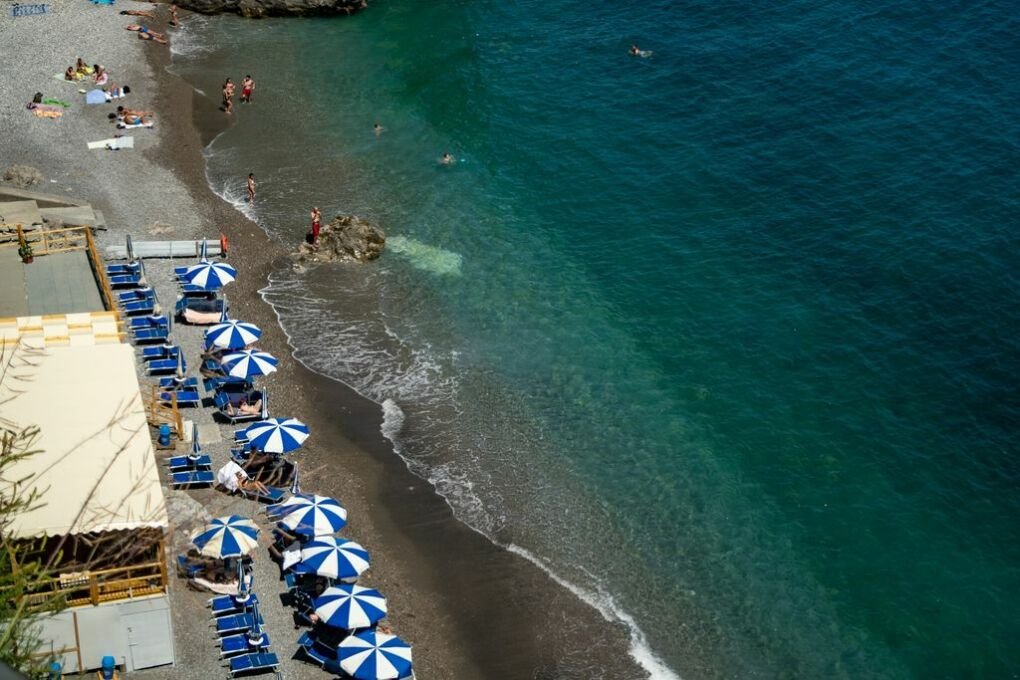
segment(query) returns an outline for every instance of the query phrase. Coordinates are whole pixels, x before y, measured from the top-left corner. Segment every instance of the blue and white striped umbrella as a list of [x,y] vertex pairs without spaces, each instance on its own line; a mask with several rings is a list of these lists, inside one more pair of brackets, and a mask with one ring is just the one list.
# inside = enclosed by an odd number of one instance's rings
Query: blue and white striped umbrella
[[346,525],[347,511],[336,499],[317,495],[295,497],[294,502],[287,508],[286,513],[281,515],[280,524],[293,532],[306,537],[326,536],[338,532]]
[[230,319],[212,326],[205,332],[205,340],[208,347],[214,346],[229,349],[241,349],[256,342],[262,335],[261,329],[256,325],[238,320]]
[[410,677],[412,668],[412,651],[410,645],[398,637],[371,630],[361,632],[350,636],[341,641],[338,648],[338,656],[341,668],[347,673],[360,680],[395,680]]
[[236,515],[213,519],[207,527],[192,533],[191,540],[202,554],[217,558],[237,557],[249,554],[257,547],[258,528],[252,520]]
[[252,448],[269,453],[286,453],[299,449],[309,435],[309,429],[305,424],[294,418],[271,418],[253,424],[246,429],[245,434]]
[[301,551],[302,564],[315,571],[318,575],[333,579],[350,580],[355,579],[369,568],[369,556],[367,551],[359,544],[353,541],[333,537],[323,536],[307,543]]
[[185,282],[206,290],[216,290],[235,280],[237,273],[236,269],[230,265],[222,262],[212,262],[204,261],[185,270],[183,278]]
[[230,376],[242,378],[249,378],[261,375],[267,375],[277,370],[278,359],[265,351],[251,349],[226,355],[220,362]]
[[387,615],[387,601],[378,590],[351,584],[345,584],[326,589],[313,603],[316,613],[325,624],[347,630],[369,627]]

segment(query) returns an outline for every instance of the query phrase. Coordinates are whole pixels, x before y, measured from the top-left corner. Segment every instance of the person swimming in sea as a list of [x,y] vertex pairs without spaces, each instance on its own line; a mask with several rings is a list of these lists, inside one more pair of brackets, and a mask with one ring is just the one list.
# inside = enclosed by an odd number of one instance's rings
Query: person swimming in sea
[[629,50],[629,55],[645,58],[652,56],[652,51],[644,50],[640,49],[636,44],[632,44]]
[[452,165],[456,163],[456,160],[448,151],[441,156],[440,163],[444,165]]
[[384,132],[385,128],[383,128],[379,122],[375,122],[373,126],[374,135],[379,136]]

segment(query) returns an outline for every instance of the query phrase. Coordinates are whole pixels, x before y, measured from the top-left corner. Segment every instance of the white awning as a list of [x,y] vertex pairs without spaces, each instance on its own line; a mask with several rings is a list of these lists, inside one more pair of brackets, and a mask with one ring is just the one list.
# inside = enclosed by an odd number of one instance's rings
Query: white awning
[[51,347],[43,349],[17,348],[9,372],[0,385],[0,426],[37,426],[40,434],[32,447],[40,452],[14,464],[0,484],[7,485],[30,476],[29,484],[41,492],[40,507],[16,516],[10,529],[17,538],[168,526],[168,518],[137,378],[133,347],[123,344],[101,344],[92,346]]

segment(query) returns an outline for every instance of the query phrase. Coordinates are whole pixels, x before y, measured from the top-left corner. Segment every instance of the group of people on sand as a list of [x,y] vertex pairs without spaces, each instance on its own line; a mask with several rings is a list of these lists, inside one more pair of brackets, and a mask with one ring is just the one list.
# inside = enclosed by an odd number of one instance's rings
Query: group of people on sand
[[102,65],[96,64],[90,66],[80,57],[78,57],[75,65],[68,67],[63,75],[65,80],[78,82],[88,79],[93,80],[97,86],[101,87],[107,84],[109,76]]
[[[228,76],[223,84],[222,93],[223,98],[222,109],[227,115],[233,113],[233,100],[236,90],[236,86]],[[243,103],[251,103],[251,96],[255,86],[255,82],[250,75],[246,75],[241,83],[241,92],[239,100]]]
[[[127,30],[137,32],[138,38],[142,40],[149,40],[166,46],[168,42],[165,34],[154,31],[144,24],[130,24],[124,28]],[[143,10],[124,10],[119,13],[122,15],[137,16],[149,19],[155,21],[157,16],[152,12]],[[179,25],[177,5],[171,4],[169,9],[170,15],[168,21],[169,27],[176,27]]]

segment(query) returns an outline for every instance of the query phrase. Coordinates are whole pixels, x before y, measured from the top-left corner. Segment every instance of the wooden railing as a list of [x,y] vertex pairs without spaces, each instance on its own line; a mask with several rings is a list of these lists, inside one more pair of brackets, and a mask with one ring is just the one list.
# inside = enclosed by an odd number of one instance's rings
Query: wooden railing
[[102,263],[103,261],[99,255],[91,229],[85,227],[87,253],[90,264],[97,282],[107,310],[117,310],[116,299]]
[[168,577],[161,543],[158,561],[109,569],[61,574],[57,577],[41,582],[34,592],[25,596],[28,606],[32,608],[44,607],[53,602],[54,598],[62,598],[68,606],[92,605],[167,592]]
[[[158,428],[161,424],[168,424],[173,430],[175,436],[181,441],[184,437],[183,421],[178,406],[176,392],[163,388],[158,385],[148,385],[149,394],[145,404],[148,420],[151,426]],[[168,393],[171,401],[167,402],[161,399],[162,393]]]

